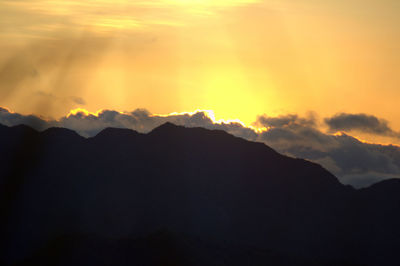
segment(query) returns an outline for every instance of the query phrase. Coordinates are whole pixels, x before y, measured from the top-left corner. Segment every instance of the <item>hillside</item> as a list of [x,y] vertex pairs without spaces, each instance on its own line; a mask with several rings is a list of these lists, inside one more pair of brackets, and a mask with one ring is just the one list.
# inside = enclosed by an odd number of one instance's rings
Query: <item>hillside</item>
[[[338,260],[343,265],[398,265],[397,248],[400,244],[400,182],[392,179],[361,190],[342,185],[334,176],[319,165],[305,160],[283,156],[262,143],[250,142],[222,131],[180,127],[167,122],[146,135],[131,130],[110,128],[104,130],[94,137],[86,139],[67,129],[53,127],[40,133],[26,126],[7,127],[0,125],[0,174],[2,249],[1,259],[6,264],[31,265],[39,258],[51,258],[53,243],[58,243],[58,262],[48,265],[64,265],[72,255],[75,266],[81,257],[82,265],[97,265],[87,253],[91,244],[99,259],[103,257],[114,261],[116,265],[128,265],[120,258],[130,254],[159,253],[159,246],[140,251],[161,230],[177,237],[180,247],[189,239],[194,243],[184,251],[180,248],[176,259],[186,261],[183,265],[201,265],[201,257],[208,266],[213,261],[238,261],[233,255],[238,250],[249,252],[243,265],[313,265],[309,262],[322,262],[316,265],[337,265]],[[164,265],[160,261],[142,265]],[[169,247],[161,243],[161,249]],[[117,246],[118,252],[111,248]],[[192,255],[195,251],[201,254]]]

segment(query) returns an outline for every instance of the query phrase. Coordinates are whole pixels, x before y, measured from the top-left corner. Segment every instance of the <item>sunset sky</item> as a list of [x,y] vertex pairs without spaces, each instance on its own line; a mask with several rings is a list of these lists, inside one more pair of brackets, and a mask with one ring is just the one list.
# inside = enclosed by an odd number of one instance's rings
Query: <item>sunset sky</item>
[[[307,116],[311,112],[322,119],[340,113],[372,115],[387,121],[393,132],[400,132],[400,0],[161,0],[133,1],[122,0],[80,1],[52,1],[0,0],[0,105],[18,113],[40,115],[48,118],[58,119],[78,107],[94,112],[100,109],[127,111],[143,108],[155,114],[168,114],[172,112],[190,112],[198,109],[213,110],[217,119],[238,119],[248,125],[256,121],[258,115],[274,116],[292,114]],[[360,131],[354,135],[372,142],[400,144],[400,135],[379,136]]]

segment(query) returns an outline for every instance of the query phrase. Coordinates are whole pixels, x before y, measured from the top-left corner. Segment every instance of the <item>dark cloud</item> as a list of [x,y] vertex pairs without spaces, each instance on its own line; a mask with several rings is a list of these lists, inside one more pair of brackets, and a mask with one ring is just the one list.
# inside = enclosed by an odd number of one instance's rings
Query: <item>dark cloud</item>
[[329,127],[330,132],[334,132],[343,131],[347,132],[354,131],[360,131],[373,134],[395,137],[400,137],[400,134],[396,132],[390,128],[387,121],[383,119],[378,118],[372,115],[362,114],[353,114],[341,113],[329,118],[326,118],[324,121]]
[[266,116],[267,115],[261,116],[259,116],[256,122],[256,124],[261,125],[265,127],[277,127],[298,126],[315,126],[316,124],[316,119],[315,114],[311,113],[309,113],[308,117],[304,118],[300,117],[299,116],[295,114],[291,114],[274,117]]
[[[395,146],[380,145],[364,143],[346,134],[337,135],[333,135],[322,132],[314,127],[296,125],[294,126],[275,127],[259,135],[258,140],[263,142],[282,153],[292,156],[311,160],[322,165],[337,176],[342,183],[346,184],[350,184],[356,187],[363,187],[384,179],[391,178],[400,178],[400,148]],[[361,178],[365,175],[365,179]]]
[[337,146],[337,141],[333,137],[322,132],[316,127],[317,123],[315,114],[310,113],[305,119],[293,114],[275,117],[259,116],[255,124],[267,127],[268,130],[258,135],[258,140],[264,142],[278,150],[289,153],[292,148],[303,150],[317,150],[324,151],[327,149]]
[[22,124],[30,126],[38,130],[44,130],[50,127],[58,125],[56,121],[50,121],[46,120],[34,115],[24,115],[16,113],[10,112],[8,109],[0,107],[0,123],[4,125],[11,126],[20,125]]
[[347,134],[334,135],[322,132],[317,126],[318,122],[313,114],[303,117],[296,115],[290,115],[274,117],[260,116],[255,124],[266,127],[266,131],[258,132],[239,123],[234,122],[226,123],[215,123],[205,110],[194,113],[172,114],[167,116],[153,115],[145,109],[137,109],[131,112],[122,113],[112,110],[104,110],[95,115],[82,112],[71,114],[58,120],[48,120],[32,115],[23,115],[11,112],[7,109],[0,107],[0,123],[10,126],[21,124],[29,125],[38,130],[43,130],[51,126],[65,127],[76,131],[83,136],[90,137],[95,135],[106,127],[128,128],[145,133],[166,122],[170,122],[188,127],[200,127],[223,130],[235,135],[249,140],[262,142],[282,153],[291,156],[307,159],[319,163],[337,176],[342,183],[350,184],[356,187],[363,187],[388,178],[400,178],[400,148],[392,145],[380,145],[364,143]]
[[[314,116],[303,118],[293,114],[283,116],[273,117],[263,116],[259,117],[256,124],[265,126],[269,129],[258,136],[257,140],[265,143],[278,151],[287,155],[308,159],[319,163],[333,173],[340,179],[342,183],[349,184],[358,187],[363,187],[384,179],[391,178],[400,178],[400,148],[395,146],[379,145],[364,143],[349,135],[345,134],[335,135],[323,132],[316,126],[317,122]],[[350,118],[358,118],[358,129],[364,128],[368,125],[367,121],[369,121],[370,128],[369,133],[382,134],[384,133],[388,135],[394,133],[383,120],[376,119],[372,116],[364,115],[346,115],[342,114],[324,120],[328,123],[332,122],[331,131],[335,132],[340,131],[345,131],[344,123],[340,124],[341,118],[349,118],[346,122],[352,121]],[[341,130],[332,130],[335,124],[338,128],[342,124]],[[350,132],[350,125],[345,129]]]
[[206,112],[200,111],[193,114],[183,113],[185,114],[174,114],[166,116],[161,116],[153,115],[148,111],[144,109],[137,109],[131,112],[122,113],[111,110],[103,110],[96,115],[79,112],[60,119],[58,123],[61,126],[72,129],[86,137],[94,136],[96,134],[106,127],[129,128],[143,133],[147,133],[156,127],[161,125],[167,122],[171,122],[175,124],[190,127],[202,127],[210,129],[217,129],[224,130],[238,136],[248,139],[254,140],[257,138],[258,134],[251,129],[243,126],[242,124],[233,122],[229,123],[214,123],[207,114]]
[[86,101],[82,98],[81,97],[71,96],[70,98],[73,103],[80,105],[86,105]]

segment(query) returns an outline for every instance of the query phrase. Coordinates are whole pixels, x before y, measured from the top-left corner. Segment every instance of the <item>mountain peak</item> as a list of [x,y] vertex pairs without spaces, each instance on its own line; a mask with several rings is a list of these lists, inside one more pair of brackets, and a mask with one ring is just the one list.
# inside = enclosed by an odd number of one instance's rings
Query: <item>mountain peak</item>
[[131,129],[125,128],[118,128],[108,127],[99,132],[95,137],[96,138],[111,138],[130,137],[139,135],[141,134],[136,131]]
[[394,178],[390,179],[384,180],[374,184],[369,187],[360,190],[362,191],[372,193],[379,193],[387,195],[385,196],[395,193],[393,194],[398,194],[398,192],[400,188],[400,179],[396,178]]
[[182,126],[179,126],[170,122],[167,122],[153,129],[150,133],[151,134],[160,133],[160,132],[164,133],[169,132],[175,132],[180,129],[184,129],[186,127]]
[[41,132],[41,135],[45,137],[66,138],[64,137],[78,138],[82,138],[79,134],[72,130],[66,128],[56,127],[51,127]]
[[204,135],[216,135],[233,137],[233,136],[225,131],[216,129],[209,129],[201,127],[189,127],[178,125],[175,124],[170,122],[167,122],[153,129],[149,134],[153,134],[159,132],[163,134],[174,133],[181,132],[179,133],[185,132],[193,134],[198,133]]

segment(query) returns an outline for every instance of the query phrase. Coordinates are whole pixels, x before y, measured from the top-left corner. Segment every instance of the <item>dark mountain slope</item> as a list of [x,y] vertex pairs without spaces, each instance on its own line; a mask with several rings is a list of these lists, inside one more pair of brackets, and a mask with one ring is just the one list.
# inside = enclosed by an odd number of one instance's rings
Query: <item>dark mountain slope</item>
[[245,265],[262,266],[266,265],[283,266],[314,266],[327,265],[356,266],[357,264],[341,260],[309,259],[275,252],[251,246],[242,246],[225,244],[221,245],[203,241],[201,239],[178,234],[163,230],[148,235],[131,239],[123,239],[101,238],[91,235],[62,236],[55,239],[31,257],[25,259],[16,265],[27,266],[39,265],[43,266],[62,265],[127,265],[137,265],[156,266],[160,265],[183,266],[189,265],[200,266],[206,265],[211,266],[215,265],[240,266]]
[[[62,236],[78,236],[73,238],[84,246],[86,242],[81,236],[94,235],[101,245],[107,245],[102,239],[129,239],[140,244],[138,237],[151,235],[160,228],[223,247],[223,254],[232,254],[231,246],[254,247],[300,261],[346,261],[369,265],[397,265],[396,251],[392,248],[400,244],[398,223],[399,213],[400,185],[394,181],[387,185],[377,185],[359,191],[339,183],[334,176],[318,165],[301,159],[289,158],[260,143],[249,142],[220,131],[213,131],[200,128],[186,128],[167,123],[147,134],[142,134],[126,129],[106,129],[93,138],[86,139],[67,129],[50,129],[40,133],[26,127],[0,127],[1,208],[2,245],[2,259],[8,263],[53,252],[45,248]],[[274,262],[269,256],[260,257],[249,255],[263,265]],[[98,256],[121,256],[121,252],[107,254],[105,250]],[[212,250],[204,249],[204,257],[214,257]],[[60,250],[62,259],[68,257],[68,248]],[[126,253],[137,252],[123,246]],[[96,265],[87,261],[81,265]]]

